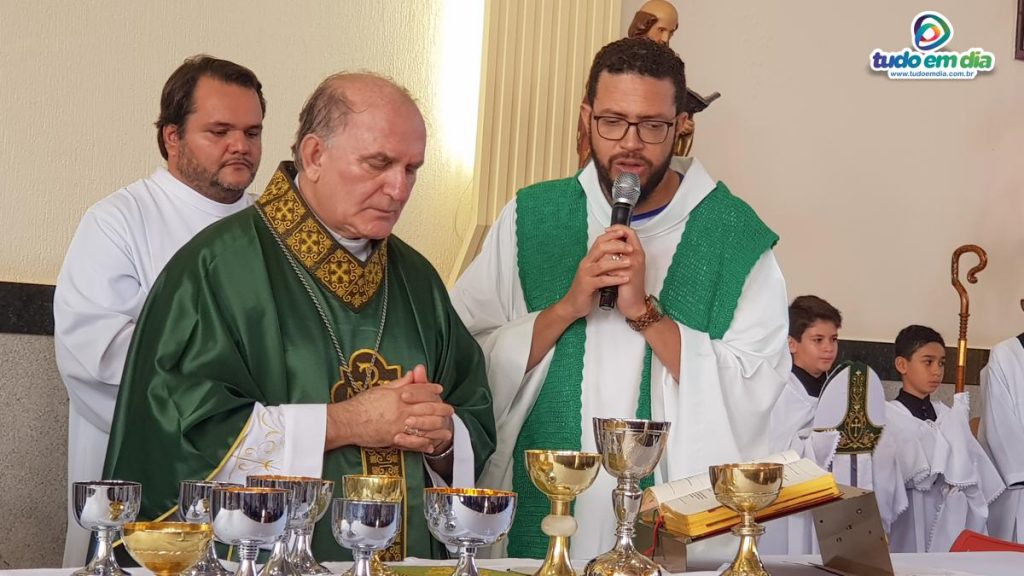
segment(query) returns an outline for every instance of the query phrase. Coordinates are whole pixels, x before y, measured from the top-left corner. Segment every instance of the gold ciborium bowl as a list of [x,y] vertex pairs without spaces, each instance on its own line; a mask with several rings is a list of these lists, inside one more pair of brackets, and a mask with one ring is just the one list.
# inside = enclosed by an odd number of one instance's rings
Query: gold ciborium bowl
[[784,468],[782,464],[774,463],[752,463],[750,464],[726,464],[709,467],[710,480],[717,500],[723,505],[741,515],[741,522],[731,531],[741,538],[737,555],[729,569],[723,572],[723,576],[768,576],[768,572],[764,569],[756,549],[756,538],[764,533],[764,528],[754,522],[754,514],[772,504],[777,498],[782,485]]
[[601,454],[594,452],[562,451],[547,450],[525,450],[526,465],[533,483],[543,493],[550,498],[570,501],[590,487],[596,478],[601,466]]
[[403,478],[398,476],[368,475],[345,475],[342,479],[342,485],[344,497],[349,499],[391,502],[400,502],[403,498]]
[[525,450],[526,466],[532,481],[539,491],[547,496],[551,503],[551,513],[541,521],[541,529],[549,538],[549,547],[542,566],[535,572],[535,576],[575,576],[569,557],[569,538],[575,534],[578,526],[570,511],[570,506],[573,500],[592,485],[601,467],[601,454],[593,452],[540,450]]
[[128,553],[143,567],[160,576],[177,575],[190,568],[204,557],[213,535],[212,527],[208,524],[200,524],[184,522],[132,522],[123,526],[123,540]]

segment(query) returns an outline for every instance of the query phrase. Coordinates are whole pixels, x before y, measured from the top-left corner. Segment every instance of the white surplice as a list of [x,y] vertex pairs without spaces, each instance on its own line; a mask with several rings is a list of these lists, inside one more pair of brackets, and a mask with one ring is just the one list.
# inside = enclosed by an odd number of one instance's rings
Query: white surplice
[[[791,368],[787,347],[788,307],[784,278],[770,249],[759,258],[747,277],[732,323],[722,339],[713,341],[708,334],[678,324],[681,337],[679,383],[654,354],[651,366],[652,418],[673,422],[666,453],[656,473],[656,483],[706,472],[708,465],[752,460],[770,454],[769,415]],[[512,488],[512,453],[522,425],[533,406],[550,366],[553,350],[528,374],[525,369],[537,313],[528,313],[519,279],[516,239],[516,201],[507,205],[485,240],[482,251],[459,280],[451,293],[454,307],[485,352],[498,432],[498,444],[478,483],[484,487]],[[605,311],[595,307],[587,318],[582,386],[581,449],[595,451],[592,417],[635,418],[645,346],[644,336],[631,330],[618,310]],[[697,160],[674,160],[673,169],[685,174],[680,187],[663,212],[634,226],[646,253],[646,291],[658,295],[690,213],[716,184]],[[575,515],[580,527],[571,547],[572,558],[591,558],[611,548],[616,520],[610,503],[615,480],[602,471],[593,486],[576,499]],[[610,221],[611,209],[601,190],[592,162],[578,176],[587,197],[588,244],[605,231]]]
[[890,548],[892,552],[946,552],[964,528],[987,534],[988,505],[1004,490],[1004,485],[991,461],[971,433],[969,425],[969,394],[965,392],[955,395],[952,409],[941,402],[931,402],[938,418],[934,422],[916,419],[905,406],[895,400],[887,403],[887,432],[893,432],[899,439],[899,456],[909,500],[908,508],[893,522],[890,533]]
[[[818,405],[818,398],[810,395],[797,376],[791,372],[781,393],[771,412],[771,453],[778,453],[793,449],[800,457],[815,460],[811,438],[815,411]],[[764,554],[810,554],[818,551],[811,512],[803,512],[770,521],[765,524],[766,532],[758,541],[759,551]],[[838,432],[831,433],[838,441]],[[827,465],[818,462],[823,468]]]
[[812,430],[815,411],[818,405],[818,398],[810,395],[797,376],[791,372],[788,377],[784,388],[771,412],[771,453],[779,453],[792,449],[802,458],[814,458],[809,441]]
[[[234,203],[224,204],[208,199],[178,180],[165,169],[159,169],[149,177],[130,184],[95,204],[86,212],[70,244],[58,279],[54,298],[55,350],[58,368],[69,394],[68,453],[68,487],[72,482],[95,480],[101,477],[118,387],[135,324],[150,289],[168,260],[199,231],[220,219],[251,205],[253,199],[244,194]],[[68,527],[63,566],[80,566],[84,564],[89,533],[77,526],[69,508]]]
[[988,363],[981,373],[981,388],[983,396],[983,411],[979,432],[979,440],[988,452],[1008,489],[990,506],[989,528],[990,534],[998,538],[1024,543],[1024,448],[1024,347],[1019,339],[1015,337],[998,344],[992,348]]

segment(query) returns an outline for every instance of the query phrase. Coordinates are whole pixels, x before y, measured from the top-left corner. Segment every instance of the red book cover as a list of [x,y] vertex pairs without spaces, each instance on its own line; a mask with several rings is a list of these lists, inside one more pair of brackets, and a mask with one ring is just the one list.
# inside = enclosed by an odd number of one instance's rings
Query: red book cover
[[958,537],[951,547],[950,552],[976,552],[1009,551],[1024,552],[1024,544],[1019,544],[995,538],[972,531],[968,530],[964,530]]

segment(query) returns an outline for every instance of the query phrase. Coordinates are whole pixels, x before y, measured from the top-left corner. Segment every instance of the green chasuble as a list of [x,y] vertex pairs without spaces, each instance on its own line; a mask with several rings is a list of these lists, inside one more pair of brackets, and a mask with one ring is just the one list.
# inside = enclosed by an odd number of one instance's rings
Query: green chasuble
[[[775,245],[779,237],[764,224],[746,203],[731,194],[721,181],[690,213],[658,297],[668,317],[720,340],[731,323],[748,274],[761,255]],[[513,455],[513,489],[519,493],[517,515],[509,537],[509,555],[516,557],[543,557],[549,539],[538,529],[550,505],[531,482],[525,466],[523,451],[529,449],[579,450],[582,433],[581,424],[583,364],[586,345],[586,318],[576,320],[559,338],[542,388],[520,432]],[[521,190],[517,196],[517,246],[520,281],[529,312],[544,310],[561,299],[570,289],[579,263],[588,251],[587,197],[577,177],[539,183]],[[647,345],[643,366],[638,368],[640,384],[636,418],[651,419],[651,348]],[[641,488],[652,485],[652,476],[641,480]]]
[[[364,265],[341,247],[311,213],[293,186],[294,168],[286,161],[275,174],[257,205],[206,228],[172,258],[153,287],[137,325],[122,379],[103,476],[143,483],[143,501],[139,518],[149,520],[168,515],[176,506],[179,480],[212,478],[222,467],[246,465],[230,456],[245,431],[256,401],[268,407],[289,404],[327,404],[394,379],[418,364],[424,364],[430,381],[444,386],[443,400],[452,405],[469,432],[474,450],[476,475],[493,451],[496,435],[482,352],[451,306],[444,284],[426,259],[394,235],[374,244],[374,252]],[[399,473],[406,478],[403,539],[398,553],[418,557],[447,557],[443,547],[430,537],[423,514],[423,488],[430,483],[421,454],[394,450],[368,450],[347,446],[323,454],[323,478],[336,481],[334,497],[340,497],[342,474]],[[339,361],[321,316],[267,223],[277,229],[310,289],[316,294],[350,364],[350,373],[339,381]],[[313,549],[320,561],[350,559],[350,553],[335,542],[327,513],[314,532]],[[385,292],[382,285],[386,278],[388,311],[378,354],[374,352]],[[253,474],[276,472],[254,466]]]

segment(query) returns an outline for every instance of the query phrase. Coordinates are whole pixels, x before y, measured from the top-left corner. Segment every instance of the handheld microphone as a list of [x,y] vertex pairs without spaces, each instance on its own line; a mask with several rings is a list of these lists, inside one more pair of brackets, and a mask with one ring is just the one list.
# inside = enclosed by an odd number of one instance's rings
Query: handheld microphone
[[[629,226],[634,208],[640,197],[640,181],[638,175],[628,172],[622,172],[615,180],[611,192],[612,202],[611,225],[621,224]],[[610,310],[614,308],[617,298],[618,286],[610,286],[600,289],[599,305],[601,309]]]

